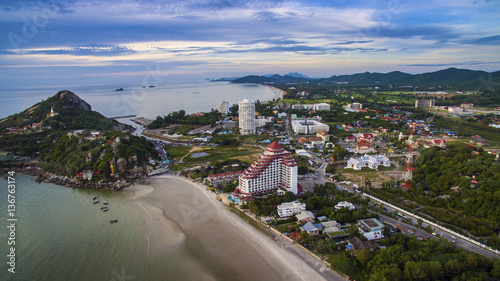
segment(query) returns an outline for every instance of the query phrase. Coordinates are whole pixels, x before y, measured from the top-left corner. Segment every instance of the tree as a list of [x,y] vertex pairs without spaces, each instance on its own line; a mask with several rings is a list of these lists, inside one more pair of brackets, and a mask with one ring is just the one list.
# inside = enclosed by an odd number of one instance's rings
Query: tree
[[363,266],[366,266],[369,260],[370,260],[374,257],[373,252],[367,249],[361,249],[357,251],[356,252],[356,257],[360,262]]
[[428,277],[427,276],[422,267],[422,262],[408,261],[405,264],[404,274],[405,280],[424,280]]

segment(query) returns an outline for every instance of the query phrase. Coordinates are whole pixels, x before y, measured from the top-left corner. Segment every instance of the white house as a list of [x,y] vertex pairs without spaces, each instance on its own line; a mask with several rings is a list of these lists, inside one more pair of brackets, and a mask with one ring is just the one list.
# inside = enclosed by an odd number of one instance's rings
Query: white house
[[377,239],[381,239],[384,238],[383,231],[384,226],[381,222],[374,218],[370,218],[372,219],[366,219],[358,221],[357,224],[361,233],[362,234],[369,240]]
[[338,203],[335,207],[335,209],[340,210],[338,209],[345,208],[349,208],[349,210],[351,210],[355,209],[355,206],[350,202],[344,201],[342,201]]
[[348,162],[345,168],[349,168],[357,170],[361,170],[361,168],[366,167],[373,169],[378,169],[378,166],[390,167],[391,163],[390,159],[385,156],[381,155],[366,155],[365,153],[365,155],[359,158],[357,158],[351,157]]
[[293,215],[294,214],[299,214],[302,212],[306,211],[306,205],[305,203],[301,203],[298,201],[294,201],[292,202],[287,202],[283,203],[277,207],[279,217],[289,217]]

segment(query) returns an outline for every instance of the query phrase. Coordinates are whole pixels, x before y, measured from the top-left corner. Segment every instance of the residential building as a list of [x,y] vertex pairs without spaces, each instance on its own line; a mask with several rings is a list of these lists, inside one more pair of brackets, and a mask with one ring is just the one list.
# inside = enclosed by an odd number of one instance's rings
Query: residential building
[[359,158],[357,158],[351,157],[348,162],[345,168],[349,168],[357,170],[361,170],[363,167],[367,167],[371,169],[378,169],[379,166],[390,167],[391,165],[391,161],[386,156],[380,155],[366,155],[365,153],[365,155]]
[[297,221],[298,223],[309,222],[314,222],[315,218],[314,214],[310,211],[304,211],[296,215]]
[[219,105],[219,112],[223,114],[223,115],[227,115],[229,112],[229,103],[225,101],[221,101]]
[[366,140],[358,140],[356,144],[356,152],[361,153],[366,153],[371,151],[371,145],[370,141]]
[[298,195],[299,191],[297,180],[298,170],[298,166],[294,158],[278,142],[273,141],[265,150],[254,163],[243,172],[240,176],[238,189],[240,193],[247,194],[256,194],[274,191],[280,188]]
[[294,201],[292,202],[287,202],[280,204],[277,208],[279,218],[280,217],[289,217],[295,214],[299,214],[304,211],[306,211],[306,205],[305,203],[301,203],[298,201]]
[[430,108],[435,106],[435,100],[431,99],[432,100],[416,100],[415,103],[415,107],[418,108]]
[[444,148],[446,147],[447,141],[443,139],[436,139],[432,140],[432,142],[433,147],[434,146],[438,146]]
[[296,134],[314,134],[322,130],[327,131],[329,131],[329,126],[318,121],[314,120],[292,120],[292,129],[295,133]]
[[354,109],[360,109],[360,111],[363,107],[364,106],[360,103],[354,102],[356,103],[349,104],[348,103],[347,108]]
[[222,186],[232,183],[236,180],[238,180],[243,171],[237,171],[235,172],[231,172],[218,174],[210,175],[207,178],[211,186],[223,185]]
[[343,208],[348,208],[350,210],[354,210],[355,208],[355,206],[350,202],[344,201],[342,201],[338,203],[335,207],[335,209],[339,210]]
[[465,108],[461,107],[448,107],[448,111],[449,113],[458,114],[466,112]]
[[322,130],[316,133],[317,138],[318,137],[321,137],[324,143],[325,142],[329,142],[330,140],[330,134],[324,130]]
[[476,135],[474,136],[472,136],[470,142],[471,143],[475,145],[482,146],[486,146],[491,144],[486,140],[481,137],[482,136]]
[[349,240],[348,241],[348,245],[346,245],[346,248],[349,250],[357,250],[364,249],[373,250],[377,248],[377,247],[373,242],[369,241],[364,241],[359,238],[359,237],[355,237]]
[[377,239],[381,239],[384,238],[383,231],[384,225],[380,221],[375,218],[370,219],[358,220],[357,225],[361,233],[362,234],[369,240]]
[[311,236],[315,236],[319,235],[321,230],[322,230],[322,226],[321,223],[318,223],[314,224],[311,222],[307,222],[306,224],[299,228],[303,233],[304,231],[309,233]]
[[462,103],[460,106],[460,107],[465,108],[472,108],[474,107],[474,103]]
[[239,116],[238,121],[239,119],[240,134],[245,135],[251,135],[256,133],[255,114],[255,102],[247,99],[243,99],[245,100],[238,102],[239,112]]
[[321,103],[317,104],[298,104],[292,105],[292,109],[297,110],[302,110],[321,111],[329,111],[331,107],[330,106],[329,104],[325,103]]

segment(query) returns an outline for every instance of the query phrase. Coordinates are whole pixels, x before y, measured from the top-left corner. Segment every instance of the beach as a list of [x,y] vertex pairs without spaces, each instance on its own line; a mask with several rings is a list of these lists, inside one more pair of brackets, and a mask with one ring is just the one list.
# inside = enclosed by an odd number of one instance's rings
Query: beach
[[287,251],[275,241],[244,221],[217,200],[214,193],[205,190],[203,186],[181,177],[168,175],[154,176],[147,185],[135,185],[127,188],[126,192],[132,193],[132,199],[143,211],[143,227],[148,236],[148,242],[151,249],[147,257],[163,256],[161,251],[170,251],[174,248],[186,246],[194,257],[186,260],[190,269],[184,277],[178,276],[183,280],[218,280],[227,278],[231,280],[326,280],[323,276],[296,255]]

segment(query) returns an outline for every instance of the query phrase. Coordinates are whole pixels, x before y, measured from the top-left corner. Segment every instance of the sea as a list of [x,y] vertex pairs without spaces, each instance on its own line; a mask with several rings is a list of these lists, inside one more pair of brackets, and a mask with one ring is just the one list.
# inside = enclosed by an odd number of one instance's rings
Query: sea
[[[0,119],[12,114],[20,112],[39,102],[52,96],[62,89],[71,91],[79,96],[92,106],[92,110],[97,111],[107,117],[114,117],[132,115],[153,119],[158,116],[162,116],[174,111],[184,110],[188,113],[207,112],[213,109],[218,109],[220,101],[227,101],[231,105],[246,98],[256,101],[267,101],[278,97],[269,87],[253,84],[233,84],[226,82],[196,81],[192,82],[166,82],[161,84],[147,85],[134,84],[126,85],[90,85],[41,87],[35,88],[18,87],[0,88],[0,97],[2,101],[0,105]],[[121,87],[124,91],[115,91]]]
[[[5,174],[0,176],[0,266],[0,280],[199,280],[196,267],[186,268],[186,263],[203,264],[208,276],[205,280],[239,280],[248,278],[230,278],[237,273],[220,262],[214,266],[210,264],[214,257],[209,254],[201,256],[193,246],[194,242],[187,243],[189,247],[173,248],[153,262],[148,261],[148,252],[152,246],[141,225],[144,220],[144,212],[127,191],[117,192],[106,190],[89,190],[72,188],[46,183],[36,183],[32,177],[17,172],[15,176],[15,231],[9,230],[8,197],[8,182]],[[139,117],[153,118],[183,109],[190,113],[217,109],[221,100],[233,104],[244,98],[263,101],[277,98],[271,88],[249,84],[232,84],[225,82],[192,82],[166,83],[152,87],[141,85],[100,85],[67,87],[63,88],[74,92],[91,105],[93,109],[108,117],[135,115]],[[35,89],[21,88],[0,90],[3,101],[0,105],[0,118],[19,112],[40,101],[55,94],[60,87]],[[7,272],[10,252],[10,247],[15,247],[15,273]],[[109,212],[102,212],[103,202],[109,202]],[[8,245],[9,237],[14,237],[15,245]],[[93,197],[98,197],[100,203],[92,204]],[[132,124],[129,119],[118,119],[122,122]],[[117,219],[119,223],[110,223],[110,219]],[[124,91],[112,91],[122,87]]]

